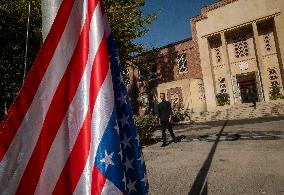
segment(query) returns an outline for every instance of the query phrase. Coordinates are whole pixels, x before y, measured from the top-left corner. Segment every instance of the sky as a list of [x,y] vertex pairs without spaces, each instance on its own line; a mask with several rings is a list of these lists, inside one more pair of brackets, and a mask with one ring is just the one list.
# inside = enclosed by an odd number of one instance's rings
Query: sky
[[201,8],[206,5],[216,2],[218,0],[145,0],[145,6],[141,8],[144,14],[155,13],[159,14],[156,20],[151,23],[148,27],[149,31],[144,37],[138,38],[135,42],[143,43],[149,48],[156,48],[191,37],[191,32],[189,24],[189,19],[194,16],[199,15]]

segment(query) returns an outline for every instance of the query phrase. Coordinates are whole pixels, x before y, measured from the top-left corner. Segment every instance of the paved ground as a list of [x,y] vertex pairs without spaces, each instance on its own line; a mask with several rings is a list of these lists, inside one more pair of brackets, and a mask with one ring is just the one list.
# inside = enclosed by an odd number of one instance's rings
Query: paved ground
[[[163,148],[160,147],[161,142],[148,146],[144,147],[143,150],[146,163],[150,188],[150,195],[167,194],[222,194],[226,195],[233,194],[284,194],[284,118],[274,118],[272,119],[264,119],[221,122],[205,124],[176,126],[174,129],[176,134],[179,138],[180,142],[171,144]],[[155,136],[160,137],[160,133],[158,130]],[[226,140],[236,140],[234,141],[224,141]]]

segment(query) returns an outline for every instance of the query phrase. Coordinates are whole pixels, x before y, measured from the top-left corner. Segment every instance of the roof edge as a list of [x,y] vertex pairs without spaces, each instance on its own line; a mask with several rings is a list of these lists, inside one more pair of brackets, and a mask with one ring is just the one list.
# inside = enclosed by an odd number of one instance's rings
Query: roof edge
[[208,12],[219,8],[227,5],[232,3],[236,1],[239,1],[237,0],[218,0],[217,2],[207,5],[206,5],[202,7],[199,15],[191,17],[189,21],[196,22],[203,20],[207,18],[207,14]]

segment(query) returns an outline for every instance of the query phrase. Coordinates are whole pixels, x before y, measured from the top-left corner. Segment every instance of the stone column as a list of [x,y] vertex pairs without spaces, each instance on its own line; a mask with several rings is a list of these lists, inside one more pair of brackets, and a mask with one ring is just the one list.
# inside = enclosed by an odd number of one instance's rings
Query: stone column
[[223,32],[221,32],[221,39],[222,45],[221,47],[225,66],[227,67],[226,75],[226,83],[227,91],[230,97],[230,105],[233,105],[235,103],[234,98],[234,94],[232,85],[231,76],[231,68],[229,60],[229,56],[227,48],[227,42],[225,37],[225,33]]
[[213,75],[211,59],[210,52],[210,48],[209,43],[207,38],[200,38],[199,43],[198,41],[200,55],[201,61],[201,65],[203,77],[203,81],[205,90],[206,106],[207,111],[212,111],[216,110],[217,103],[216,100],[215,87],[215,83],[213,79],[214,75]]
[[53,1],[47,0],[41,0],[42,18],[42,28],[43,40],[45,39],[52,25],[58,10],[61,4],[62,0],[51,0]]
[[284,48],[279,46],[281,46],[284,45],[284,34],[283,17],[284,19],[283,14],[274,17],[274,33],[273,31],[275,43],[277,54],[279,65],[281,77],[282,83],[283,88],[282,86],[283,91],[282,94],[284,95],[284,60],[283,62],[284,56]]
[[263,82],[262,76],[263,78],[266,74],[263,64],[262,58],[261,55],[261,49],[258,36],[258,31],[256,22],[254,22],[252,23],[253,31],[253,35],[255,51],[256,59],[258,65],[260,81],[262,88],[263,98],[264,99],[259,101],[269,100],[269,92],[266,90],[265,92],[264,89],[269,89],[270,86],[267,83]]

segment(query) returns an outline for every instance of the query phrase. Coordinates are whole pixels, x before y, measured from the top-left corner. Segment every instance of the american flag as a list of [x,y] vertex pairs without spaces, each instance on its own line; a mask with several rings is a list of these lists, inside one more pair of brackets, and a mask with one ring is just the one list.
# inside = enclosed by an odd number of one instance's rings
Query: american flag
[[131,111],[126,93],[126,89],[121,72],[119,60],[103,8],[99,0],[63,0],[49,33],[17,97],[0,126],[0,194],[98,194],[148,194],[148,185],[143,157]]

